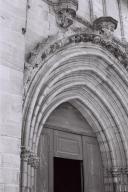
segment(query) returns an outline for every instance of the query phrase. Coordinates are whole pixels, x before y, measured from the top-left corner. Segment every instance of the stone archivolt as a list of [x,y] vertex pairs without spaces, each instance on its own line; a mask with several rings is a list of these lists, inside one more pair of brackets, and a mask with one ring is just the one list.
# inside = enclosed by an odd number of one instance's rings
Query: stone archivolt
[[[34,59],[33,64],[37,62],[41,64],[36,68],[38,71],[33,78],[25,100],[24,109],[23,131],[24,135],[21,137],[26,139],[22,144],[37,152],[38,141],[45,122],[50,113],[60,104],[66,101],[74,100],[73,106],[74,104],[89,123],[91,122],[92,127],[97,135],[98,141],[101,148],[101,152],[103,160],[104,168],[112,168],[118,166],[127,168],[127,155],[125,151],[127,144],[127,136],[126,132],[127,122],[127,83],[125,79],[126,72],[117,62],[117,66],[114,58],[109,56],[104,49],[93,46],[95,44],[88,44],[85,47],[81,41],[78,47],[75,42],[71,48],[61,50],[61,55],[55,54],[47,60],[46,57],[42,62],[42,52]],[[107,188],[112,188],[113,183],[116,179],[116,175],[112,174],[104,177],[108,179],[105,184]],[[69,37],[73,42],[80,41],[75,35]],[[31,171],[26,175],[22,175],[26,178],[31,181]],[[119,182],[115,185],[120,187]],[[125,185],[123,181],[121,187]]]
[[[109,41],[109,40],[104,38],[104,36],[95,34],[95,33],[90,34],[84,33],[80,34],[75,34],[71,36],[64,39],[62,39],[50,45],[49,46],[46,50],[44,50],[41,56],[42,60],[42,61],[48,56],[51,54],[53,54],[60,49],[65,47],[65,46],[70,44],[73,43],[79,43],[84,42],[82,43],[90,42],[96,44],[98,44],[104,48],[105,48],[115,56],[124,66],[127,70],[128,62],[127,64],[128,58],[128,56],[126,52],[124,47],[122,47],[114,41]],[[27,61],[29,63],[33,62],[37,55],[37,50],[34,50],[34,51],[30,53],[29,58]],[[38,66],[37,62],[33,67],[34,68],[38,67]],[[27,63],[26,64],[25,68],[29,67]]]
[[[128,104],[127,100],[128,96],[128,77],[126,71],[128,66],[124,64],[125,59],[127,62],[127,55],[124,47],[119,44],[113,39],[111,40],[101,34],[97,30],[90,33],[79,33],[68,36],[63,39],[59,40],[54,43],[48,44],[47,47],[43,48],[41,43],[33,52],[27,61],[26,69],[27,75],[29,75],[28,85],[23,110],[23,125],[22,146],[29,146],[28,148],[36,154],[37,152],[38,144],[41,132],[47,119],[53,110],[62,103],[67,101],[76,107],[90,124],[97,136],[101,152],[105,173],[105,183],[107,191],[112,191],[113,184],[123,189],[119,191],[124,192],[123,187],[128,187],[127,173],[128,157],[127,149],[128,143],[127,135],[128,119]],[[26,152],[22,154],[27,162],[28,169],[26,168],[22,177],[23,186],[32,187],[28,185],[35,179],[35,176],[29,168],[33,168],[33,154],[26,156]],[[24,183],[24,178],[31,182]]]
[[[50,43],[45,47],[41,49],[42,45],[41,43],[28,55],[27,60],[25,64],[25,85],[29,83],[30,82],[32,78],[32,74],[36,72],[38,69],[47,59],[49,57],[55,54],[60,50],[64,49],[67,46],[71,46],[74,44],[78,46],[79,44],[84,43],[90,43],[96,45],[98,45],[104,49],[105,49],[115,57],[126,70],[128,70],[128,54],[125,46],[120,44],[114,39],[113,34],[113,33],[117,26],[117,21],[114,19],[110,17],[102,17],[97,19],[96,19],[93,24],[94,28],[93,30],[89,31],[89,33],[79,33],[68,36],[55,42],[51,44]],[[40,59],[40,63],[38,62]]]

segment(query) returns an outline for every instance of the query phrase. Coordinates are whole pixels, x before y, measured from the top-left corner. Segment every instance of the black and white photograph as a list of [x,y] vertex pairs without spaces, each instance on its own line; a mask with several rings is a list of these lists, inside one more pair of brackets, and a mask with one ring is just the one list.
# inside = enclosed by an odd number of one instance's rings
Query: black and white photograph
[[0,192],[128,192],[128,0],[0,0]]

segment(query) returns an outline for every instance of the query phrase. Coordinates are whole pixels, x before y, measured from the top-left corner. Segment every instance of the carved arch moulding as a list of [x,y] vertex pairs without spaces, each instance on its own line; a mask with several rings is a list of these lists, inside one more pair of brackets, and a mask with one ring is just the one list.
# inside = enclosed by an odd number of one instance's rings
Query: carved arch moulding
[[113,33],[117,26],[117,21],[110,17],[103,17],[96,19],[93,24],[93,30],[87,29],[86,28],[86,32],[84,32],[80,33],[80,28],[78,33],[73,32],[69,35],[66,34],[64,38],[61,38],[57,40],[56,41],[57,37],[56,36],[50,37],[42,42],[43,43],[38,43],[37,45],[27,56],[25,64],[25,74],[24,78],[25,84],[25,89],[27,89],[32,78],[42,65],[44,65],[48,58],[52,57],[60,51],[67,48],[74,46],[78,46],[82,44],[86,47],[88,43],[89,44],[93,46],[97,46],[102,49],[106,50],[110,55],[110,56],[114,56],[115,61],[124,67],[127,72],[128,70],[128,54],[126,45],[122,44],[113,37]]
[[[54,109],[66,100],[76,107],[91,125],[95,133],[96,133],[100,148],[104,167],[104,178],[106,182],[105,184],[110,190],[113,186],[125,188],[128,187],[127,175],[128,155],[127,149],[128,143],[127,133],[128,119],[128,105],[127,101],[128,95],[128,78],[127,71],[124,64],[119,61],[115,52],[110,54],[110,52],[106,47],[106,40],[99,35],[101,43],[105,42],[105,46],[94,40],[97,39],[97,34],[74,34],[47,46],[46,50],[39,45],[28,60],[29,64],[27,70],[26,86],[27,86],[23,109],[22,149],[21,158],[22,161],[21,166],[22,177],[21,175],[21,191],[24,192],[27,190],[35,191],[34,187],[35,185],[36,170],[39,164],[39,160],[37,153],[38,144],[41,132],[47,119]],[[118,54],[122,54],[122,49],[119,48]],[[117,46],[112,49],[117,49]]]
[[114,30],[117,24],[115,20],[111,20],[114,24],[109,23],[109,27],[106,23],[109,18],[105,18],[105,24],[102,27],[99,23],[104,21],[102,18],[94,22],[96,28],[89,32],[66,34],[65,37],[57,40],[53,37],[38,44],[34,50],[27,57],[25,65],[25,82],[24,86],[25,92],[23,111],[22,147],[21,154],[21,191],[23,192],[30,191],[35,192],[35,184],[36,170],[39,164],[39,159],[37,155],[37,151],[40,135],[47,119],[54,109],[62,103],[68,101],[78,109],[92,127],[97,136],[101,152],[104,168],[104,178],[107,191],[110,191],[115,186],[122,189],[121,192],[128,188],[128,181],[127,177],[128,169],[128,153],[127,149],[128,145],[128,133],[127,129],[128,125],[128,104],[127,100],[128,96],[128,56],[124,47],[111,37],[111,29]]

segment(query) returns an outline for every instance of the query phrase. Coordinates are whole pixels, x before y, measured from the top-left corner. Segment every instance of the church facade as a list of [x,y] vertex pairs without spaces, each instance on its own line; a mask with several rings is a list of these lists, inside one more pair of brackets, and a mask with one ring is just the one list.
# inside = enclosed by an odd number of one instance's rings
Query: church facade
[[128,0],[24,0],[6,1],[0,0],[1,14],[0,47],[1,51],[0,60],[0,121],[1,125],[0,130],[0,192],[86,192],[128,192]]

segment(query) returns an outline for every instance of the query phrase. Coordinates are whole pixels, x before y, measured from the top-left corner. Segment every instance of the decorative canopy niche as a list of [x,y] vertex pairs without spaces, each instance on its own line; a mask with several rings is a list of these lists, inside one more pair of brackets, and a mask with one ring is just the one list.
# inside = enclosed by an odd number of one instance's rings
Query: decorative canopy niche
[[[100,44],[93,43],[94,35],[89,34],[79,35],[78,34],[67,38],[61,49],[57,48],[48,56],[44,58],[42,57],[44,50],[40,49],[40,50],[31,63],[32,66],[37,66],[30,71],[29,81],[27,86],[23,109],[23,115],[22,146],[21,161],[22,159],[21,167],[22,171],[21,180],[21,191],[24,192],[30,189],[33,190],[35,183],[36,169],[38,168],[39,160],[37,153],[38,146],[40,135],[48,117],[59,105],[65,102],[71,102],[72,105],[79,110],[83,116],[91,126],[97,137],[99,143],[104,169],[104,175],[106,191],[105,192],[111,191],[112,187],[116,185],[116,188],[124,187],[128,187],[127,175],[128,169],[128,155],[127,151],[128,141],[128,104],[127,100],[128,96],[128,79],[127,72],[117,59],[105,49],[106,48],[98,45]],[[57,42],[56,46],[59,46],[61,42]]]

